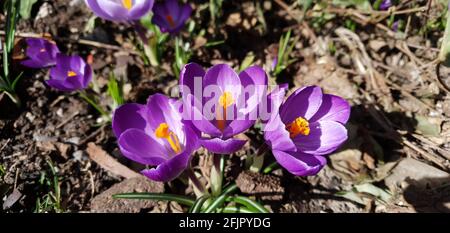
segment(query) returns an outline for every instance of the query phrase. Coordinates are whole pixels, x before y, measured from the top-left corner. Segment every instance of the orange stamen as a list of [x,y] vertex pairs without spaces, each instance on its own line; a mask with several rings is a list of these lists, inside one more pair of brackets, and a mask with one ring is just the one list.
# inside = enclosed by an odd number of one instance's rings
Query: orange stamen
[[231,92],[225,91],[219,98],[218,102],[219,104],[222,108],[222,113],[223,113],[222,117],[217,117],[217,127],[223,132],[225,128],[226,119],[227,117],[226,113],[226,109],[234,103],[234,100]]
[[178,138],[171,130],[170,132],[169,125],[166,123],[161,123],[155,131],[155,135],[156,137],[166,139],[170,145],[173,151],[177,154],[180,152],[181,152],[181,146]]
[[166,15],[166,19],[168,22],[171,28],[174,28],[176,26],[172,16],[170,15]]
[[309,135],[310,132],[309,123],[307,120],[301,117],[297,117],[292,123],[286,125],[286,129],[289,131],[291,139],[292,138],[294,138],[300,134],[305,136]]

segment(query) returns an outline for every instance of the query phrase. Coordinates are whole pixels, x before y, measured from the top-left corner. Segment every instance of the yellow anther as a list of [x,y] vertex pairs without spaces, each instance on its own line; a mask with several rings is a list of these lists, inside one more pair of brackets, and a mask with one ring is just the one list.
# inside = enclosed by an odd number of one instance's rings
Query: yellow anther
[[227,108],[228,107],[234,103],[234,100],[231,92],[225,91],[219,98],[218,102],[223,108]]
[[171,130],[170,132],[169,125],[166,123],[161,123],[157,128],[155,131],[155,135],[156,137],[166,139],[170,145],[173,151],[177,154],[180,152],[181,152],[181,146],[178,138]]
[[78,76],[77,75],[77,73],[73,71],[71,71],[71,70],[67,72],[67,76],[70,77]]
[[291,139],[292,138],[294,138],[300,134],[305,136],[309,135],[310,132],[309,123],[307,120],[301,117],[297,117],[292,123],[286,125],[286,129],[289,131]]
[[172,16],[170,15],[166,15],[166,19],[168,22],[171,28],[174,28],[176,26]]
[[132,8],[133,4],[133,0],[122,0],[122,3],[123,7],[127,9],[128,10],[130,10]]

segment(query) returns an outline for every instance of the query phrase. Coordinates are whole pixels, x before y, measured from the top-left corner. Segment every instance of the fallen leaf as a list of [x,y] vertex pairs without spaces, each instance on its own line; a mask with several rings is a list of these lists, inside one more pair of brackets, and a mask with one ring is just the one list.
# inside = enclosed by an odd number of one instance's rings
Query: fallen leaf
[[105,151],[94,143],[90,142],[89,144],[88,142],[88,147],[86,151],[91,159],[101,166],[103,168],[115,174],[126,178],[130,178],[142,176],[138,173],[132,170],[118,162],[113,158]]

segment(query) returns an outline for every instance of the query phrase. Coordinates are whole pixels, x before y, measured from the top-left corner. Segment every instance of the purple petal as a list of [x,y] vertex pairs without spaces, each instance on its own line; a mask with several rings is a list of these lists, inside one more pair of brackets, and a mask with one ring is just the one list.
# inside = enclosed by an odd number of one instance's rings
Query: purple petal
[[293,139],[293,140],[297,147],[297,150],[305,153],[317,155],[323,155],[328,154],[334,151],[348,139],[346,128],[340,123],[333,121],[318,121],[310,124],[310,131],[309,136],[299,135]]
[[240,140],[231,138],[226,140],[223,140],[218,138],[215,138],[211,139],[203,139],[200,141],[201,145],[205,147],[208,151],[219,154],[230,154],[235,152],[239,150],[243,147],[246,142],[246,140]]
[[271,150],[292,151],[296,151],[296,147],[290,136],[289,132],[285,129],[285,125],[284,124],[281,120],[279,115],[278,114],[270,120],[269,121],[265,126],[264,129],[264,140],[265,138],[267,144],[273,149]]
[[85,64],[85,66],[82,79],[81,82],[81,88],[83,89],[87,88],[92,79],[92,73],[93,73],[90,65],[89,64]]
[[154,2],[154,0],[135,0],[135,2],[132,8],[129,12],[128,20],[137,20],[144,16],[152,9]]
[[161,145],[151,137],[144,132],[145,131],[138,129],[132,128],[128,129],[121,134],[118,141],[119,147],[123,155],[128,158],[134,161],[147,165],[158,165],[166,161],[167,157],[167,149]]
[[239,75],[240,81],[244,87],[245,87],[249,85],[253,85],[266,86],[268,82],[268,78],[266,73],[261,67],[257,66],[251,66],[242,71]]
[[226,91],[232,93],[233,99],[237,100],[241,92],[241,87],[242,87],[239,76],[236,73],[231,67],[225,64],[218,64],[208,69],[205,75],[204,80],[204,88],[208,88],[209,86],[218,87],[222,94]]
[[305,176],[314,175],[318,173],[323,167],[327,162],[325,158],[321,156],[310,155],[298,152],[286,153],[286,152],[274,150],[273,154],[278,163],[291,173],[297,176]]
[[168,123],[170,130],[174,132],[178,136],[180,143],[185,144],[185,135],[183,131],[183,126],[182,119],[179,107],[175,104],[174,100],[164,95],[160,94],[154,94],[148,98],[147,103],[147,116],[148,122],[153,132],[161,123]]
[[178,0],[165,0],[164,5],[165,3],[166,12],[173,17],[174,22],[178,23],[178,19],[180,15],[180,5],[178,2]]
[[267,95],[267,85],[268,79],[266,74],[264,70],[257,66],[253,66],[246,69],[239,74],[239,78],[241,83],[245,89],[243,93],[241,93],[239,99],[236,100],[236,119],[240,120],[233,120],[224,131],[224,137],[229,137],[233,135],[237,134],[246,130],[253,125],[255,120],[258,118],[257,113],[259,105],[262,101]]
[[192,12],[193,9],[192,8],[189,3],[187,3],[183,5],[180,13],[178,21],[181,23],[179,24],[184,24],[190,16]]
[[[170,26],[164,17],[164,16],[155,13],[152,18],[152,23],[156,25],[160,28],[161,32],[167,32],[170,28]],[[156,9],[156,4],[155,7]],[[154,12],[156,12],[155,10]]]
[[350,116],[350,110],[351,108],[348,102],[342,98],[338,96],[327,94],[323,95],[322,103],[319,109],[315,115],[310,119],[310,122],[314,122],[326,120],[331,121],[336,121],[345,124],[348,120]]
[[128,10],[123,7],[120,3],[114,1],[102,0],[86,0],[87,5],[88,5],[95,14],[100,17],[108,20],[115,21],[113,20],[120,21],[127,20],[128,12]]
[[146,113],[147,113],[145,105],[137,104],[131,103],[133,104],[125,104],[116,109],[114,112],[112,120],[112,125],[113,131],[116,137],[120,137],[121,134],[128,129],[132,129],[133,128],[143,130],[144,132],[147,125],[146,118]]
[[48,85],[53,88],[57,89],[61,91],[72,92],[70,91],[75,91],[77,88],[69,84],[68,84],[63,80],[62,80],[51,79],[46,81],[47,85]]
[[[202,77],[197,80],[201,81],[205,75],[205,71],[204,70],[201,66],[196,63],[187,63],[183,68],[180,73],[180,90],[183,95],[183,96],[187,96],[187,94],[194,94],[195,96],[195,91],[200,92],[197,94],[201,94],[202,88],[203,87],[199,86],[197,91],[194,87],[195,87],[195,78],[200,77]],[[198,84],[202,84],[201,82]]]
[[239,120],[235,119],[237,120],[232,120],[224,130],[222,136],[223,134],[223,138],[229,138],[233,136],[241,133],[250,128],[254,124],[256,120]]
[[43,63],[41,61],[31,60],[33,59],[29,59],[24,61],[23,61],[20,63],[24,66],[31,68],[41,68],[45,67]]
[[141,173],[149,178],[149,179],[162,182],[166,182],[172,180],[181,174],[184,169],[188,166],[190,159],[190,155],[197,149],[199,145],[198,143],[198,139],[194,131],[190,128],[186,128],[187,140],[188,140],[186,146],[185,150],[180,154],[175,156],[163,163],[162,163],[155,168],[142,170]]
[[319,86],[308,86],[297,90],[287,98],[286,102],[281,106],[280,111],[281,118],[285,124],[290,123],[300,116],[308,120],[316,113],[321,105],[322,101],[322,92]]
[[392,5],[392,4],[391,0],[385,0],[380,4],[379,9],[382,10],[388,10]]
[[56,63],[56,56],[59,52],[58,47],[52,42],[45,39],[29,38],[26,39],[27,45],[26,54],[29,59],[20,63],[23,65],[32,68],[41,68],[45,67],[52,66]]
[[283,102],[288,86],[287,84],[283,84],[278,86],[274,89],[267,95],[267,99],[262,103],[263,107],[262,106],[263,111],[259,113],[259,117],[260,117],[262,122],[265,124],[271,119],[272,119],[278,116],[280,107]]
[[[195,99],[193,95],[188,95],[188,100],[184,102],[184,106],[186,106],[186,109],[190,109],[191,113],[188,118],[197,129],[201,131],[214,137],[222,136],[222,132],[217,128],[217,126],[212,123],[213,121],[206,118],[203,114],[202,109],[202,105],[199,101]],[[194,102],[193,106],[192,107],[191,103]],[[189,115],[189,112],[185,113]],[[199,105],[200,109],[197,107]]]

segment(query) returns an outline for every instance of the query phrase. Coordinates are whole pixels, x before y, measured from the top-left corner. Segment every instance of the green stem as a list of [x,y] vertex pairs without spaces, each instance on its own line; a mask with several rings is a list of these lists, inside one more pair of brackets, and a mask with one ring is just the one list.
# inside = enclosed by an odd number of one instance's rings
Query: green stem
[[263,171],[264,174],[268,174],[269,173],[276,168],[280,166],[279,165],[276,161],[274,162],[273,162],[266,167]]
[[186,172],[189,178],[192,182],[195,187],[201,192],[204,194],[207,194],[207,192],[204,186],[197,177],[192,169],[190,167],[186,169]]
[[113,198],[134,199],[148,199],[155,200],[170,201],[174,201],[180,204],[187,205],[185,206],[190,206],[194,205],[195,201],[189,198],[183,196],[172,194],[152,193],[123,193],[121,194],[117,194],[113,195]]
[[102,116],[106,117],[108,121],[111,121],[111,116],[103,110],[100,106],[96,104],[94,100],[90,99],[84,92],[80,91],[79,94],[81,98],[82,98],[97,110]]
[[209,205],[205,211],[205,213],[210,213],[218,208],[223,205],[223,204],[226,200],[227,196],[238,189],[236,184],[232,184],[224,189],[223,194],[218,197]]

